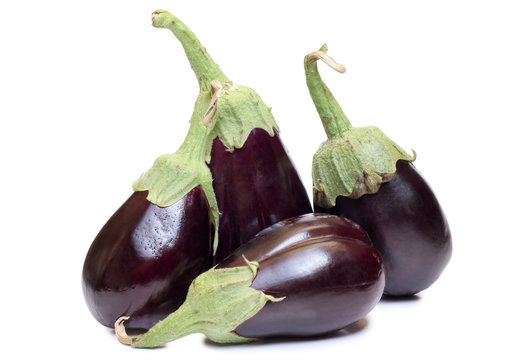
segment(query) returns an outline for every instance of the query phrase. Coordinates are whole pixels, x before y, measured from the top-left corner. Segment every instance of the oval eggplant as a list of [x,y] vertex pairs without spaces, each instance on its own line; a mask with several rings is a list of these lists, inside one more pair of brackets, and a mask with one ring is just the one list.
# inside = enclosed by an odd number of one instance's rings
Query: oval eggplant
[[162,208],[147,201],[147,192],[135,192],[116,212],[103,227],[91,245],[84,263],[82,281],[85,299],[92,314],[103,325],[113,327],[115,320],[125,314],[131,314],[130,327],[147,329],[174,311],[183,303],[190,283],[198,275],[209,268],[211,259],[212,231],[209,218],[209,210],[206,198],[201,188],[197,187],[172,206]]
[[384,277],[381,260],[377,251],[373,248],[368,235],[360,226],[348,219],[320,214],[309,214],[287,220],[270,227],[256,236],[254,240],[236,251],[229,257],[219,264],[216,268],[229,268],[242,265],[243,257],[259,263],[258,273],[250,286],[276,298],[284,297],[284,301],[268,302],[260,312],[237,327],[235,332],[243,337],[256,338],[279,336],[313,336],[328,333],[342,328],[362,318],[373,308],[380,298],[384,283]]
[[357,222],[367,230],[373,243],[382,255],[386,271],[385,295],[408,296],[424,290],[436,281],[450,260],[452,248],[450,230],[445,216],[434,194],[426,182],[412,164],[416,156],[409,155],[377,128],[372,126],[357,128],[352,126],[319,74],[316,63],[319,58],[336,70],[343,72],[345,68],[326,55],[326,46],[306,56],[304,63],[308,87],[329,139],[322,143],[313,160],[314,210],[347,217]]
[[338,197],[335,207],[327,209],[315,205],[315,211],[320,211],[350,218],[362,225],[368,232],[375,246],[382,255],[386,271],[386,282],[385,295],[405,296],[417,293],[427,288],[436,281],[450,260],[452,250],[450,230],[444,214],[433,192],[421,175],[411,163],[402,160],[397,163],[397,170],[392,180],[382,185],[376,194],[363,196],[357,199]]
[[319,214],[307,214],[278,223],[260,233],[251,241],[243,245],[215,267],[197,277],[190,287],[186,301],[178,310],[156,325],[143,335],[132,337],[126,335],[123,323],[128,317],[120,318],[114,325],[119,341],[137,347],[154,347],[195,332],[203,333],[215,342],[225,343],[250,341],[261,338],[274,337],[318,336],[341,329],[362,318],[374,307],[381,297],[385,282],[382,260],[378,252],[372,245],[366,232],[357,224],[341,217]]
[[210,169],[214,180],[213,185],[220,213],[219,232],[219,242],[215,257],[215,263],[219,262],[230,254],[241,245],[249,240],[263,229],[279,221],[299,215],[312,212],[311,206],[307,193],[295,168],[277,132],[272,136],[262,129],[253,129],[242,147],[230,152],[218,138],[214,139],[211,155]]
[[[131,315],[130,326],[136,328],[148,328],[174,310],[183,302],[191,281],[211,265],[213,252],[218,239],[219,212],[212,184],[212,175],[205,159],[210,151],[215,123],[207,113],[216,106],[214,102],[221,93],[223,76],[217,66],[205,72],[210,78],[201,77],[201,91],[195,104],[189,130],[183,143],[176,152],[159,156],[149,170],[141,175],[133,184],[134,193],[105,225],[94,241],[85,260],[83,274],[83,287],[86,301],[95,318],[107,326],[112,326],[117,318],[125,314]],[[181,41],[190,54],[195,69],[200,69],[203,62],[207,62],[206,53],[198,51],[200,44],[186,27],[173,21],[162,11],[155,11],[153,15],[153,26],[162,27],[168,23],[175,26],[180,25],[176,30],[182,37]],[[155,130],[148,133],[154,137]]]

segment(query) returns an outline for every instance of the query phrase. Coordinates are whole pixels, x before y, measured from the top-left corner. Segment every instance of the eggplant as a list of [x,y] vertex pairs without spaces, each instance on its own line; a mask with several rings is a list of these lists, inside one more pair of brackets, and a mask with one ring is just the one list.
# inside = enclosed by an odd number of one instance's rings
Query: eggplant
[[438,279],[451,258],[452,248],[451,232],[446,218],[434,193],[426,181],[413,165],[416,155],[410,156],[376,127],[354,128],[319,75],[316,62],[320,59],[339,72],[345,72],[345,67],[337,63],[326,54],[327,46],[323,46],[320,50],[306,56],[304,62],[307,85],[322,122],[328,138],[314,155],[312,172],[315,211],[344,216],[357,222],[367,230],[374,245],[382,255],[386,271],[385,294],[393,296],[410,296],[428,288]]
[[264,230],[217,265],[195,279],[191,286],[186,300],[180,308],[142,335],[130,337],[126,334],[124,323],[132,318],[122,317],[115,324],[115,331],[120,342],[135,347],[156,347],[192,333],[202,332],[214,342],[225,343],[247,342],[263,338],[284,337],[307,337],[323,335],[343,328],[367,315],[381,298],[385,282],[383,263],[378,252],[372,245],[367,233],[357,224],[345,218],[323,214],[306,214],[280,222]]
[[312,212],[312,207],[305,188],[279,136],[279,129],[270,110],[256,92],[248,87],[235,84],[228,79],[192,32],[176,17],[164,10],[158,10],[153,13],[153,26],[160,28],[166,28],[172,31],[182,44],[192,68],[195,73],[202,91],[208,90],[210,82],[214,80],[219,82],[215,91],[215,100],[208,115],[216,124],[209,140],[209,152],[206,158],[214,180],[213,185],[217,203],[220,212],[218,234],[219,241],[214,260],[216,264],[261,230],[276,222],[295,216]]
[[213,249],[217,247],[219,212],[212,184],[212,175],[205,160],[211,144],[210,137],[215,123],[207,114],[214,105],[220,84],[211,81],[203,84],[192,115],[189,131],[183,143],[175,153],[163,155],[157,158],[152,167],[133,184],[134,193],[109,220],[94,240],[85,259],[82,276],[82,285],[86,302],[93,316],[105,326],[112,327],[115,321],[124,314],[131,315],[130,327],[147,329],[174,311],[183,303],[192,280],[212,265]]

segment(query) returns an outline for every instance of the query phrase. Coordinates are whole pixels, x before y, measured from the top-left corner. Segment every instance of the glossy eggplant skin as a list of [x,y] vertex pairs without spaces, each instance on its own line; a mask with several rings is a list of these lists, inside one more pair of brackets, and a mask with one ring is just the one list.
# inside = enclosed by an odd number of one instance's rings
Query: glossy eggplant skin
[[335,216],[322,214],[306,214],[276,224],[258,234],[254,239],[239,248],[216,267],[223,268],[246,265],[243,258],[259,262],[259,269],[251,286],[277,298],[285,297],[282,301],[274,302],[268,301],[262,310],[236,328],[235,332],[239,335],[252,338],[291,336],[317,336],[341,329],[352,323],[361,319],[374,307],[381,297],[385,281],[382,261],[380,255],[372,245],[366,232],[357,224],[347,219]]
[[149,328],[179,307],[184,300],[191,281],[202,272],[210,268],[212,257],[212,228],[210,224],[208,203],[203,190],[197,186],[176,203],[168,207],[158,207],[147,200],[147,192],[134,192],[107,222],[94,240],[85,259],[82,277],[84,296],[90,311],[99,322],[108,327],[113,327],[116,320],[123,315],[131,316],[128,322],[129,327],[145,329]]
[[316,206],[314,210],[346,217],[355,221],[366,229],[374,245],[382,255],[386,270],[386,280],[385,295],[406,296],[415,294],[427,288],[436,281],[448,263],[452,252],[451,233],[445,216],[432,190],[412,163],[402,160],[397,162],[397,170],[392,180],[382,185],[376,194],[365,195],[357,199],[338,197],[335,207],[328,209]]
[[248,241],[261,230],[279,221],[292,217],[312,212],[311,204],[302,182],[278,134],[272,136],[262,129],[253,129],[242,148],[229,151],[218,138],[214,139],[212,147],[210,167],[214,181],[214,189],[220,213],[219,226],[219,242],[215,258],[216,264],[231,253],[242,244]]

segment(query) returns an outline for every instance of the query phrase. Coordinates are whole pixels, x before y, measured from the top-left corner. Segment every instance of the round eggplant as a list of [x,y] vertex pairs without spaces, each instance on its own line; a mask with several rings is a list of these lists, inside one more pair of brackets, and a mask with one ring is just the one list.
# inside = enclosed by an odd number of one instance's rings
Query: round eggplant
[[155,347],[192,333],[201,332],[214,341],[222,343],[243,342],[270,337],[318,336],[341,329],[366,316],[381,298],[385,282],[383,265],[379,253],[372,245],[366,232],[356,223],[341,217],[321,214],[308,214],[280,222],[264,230],[216,266],[197,277],[190,287],[186,301],[179,309],[145,333],[136,337],[127,337],[123,323],[132,318],[124,317],[115,322],[115,329],[119,340],[134,347]]
[[92,314],[103,325],[113,327],[115,320],[126,314],[133,316],[128,325],[133,328],[147,329],[177,309],[183,302],[190,284],[195,277],[209,268],[212,254],[212,229],[207,200],[201,188],[197,187],[192,190],[179,201],[168,207],[160,207],[147,201],[147,192],[135,192],[116,212],[103,227],[93,242],[89,250],[83,267],[82,282],[85,299]]
[[357,128],[352,126],[319,74],[316,63],[319,58],[336,70],[344,72],[344,65],[336,64],[326,53],[327,49],[324,45],[320,50],[307,55],[304,62],[307,84],[325,129],[328,138],[314,155],[312,173],[314,188],[314,210],[347,217],[357,222],[367,230],[374,245],[383,257],[386,273],[385,295],[408,296],[424,290],[436,281],[450,260],[452,248],[450,230],[445,216],[433,192],[412,163],[416,156],[409,155],[377,128],[372,126]]

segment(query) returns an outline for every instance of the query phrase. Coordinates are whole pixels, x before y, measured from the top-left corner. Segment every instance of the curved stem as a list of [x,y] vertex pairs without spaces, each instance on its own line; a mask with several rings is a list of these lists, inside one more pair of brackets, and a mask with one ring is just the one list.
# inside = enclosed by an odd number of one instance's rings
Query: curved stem
[[198,79],[201,91],[206,91],[210,89],[210,82],[213,80],[218,80],[225,83],[229,80],[212,59],[195,35],[183,22],[165,10],[156,10],[152,15],[152,22],[154,27],[161,28],[165,28],[171,30],[181,43],[185,51],[192,68]]
[[342,73],[345,72],[345,66],[337,63],[330,57],[326,54],[328,45],[324,45],[320,50],[307,55],[304,60],[304,64],[306,76],[306,82],[312,98],[321,119],[328,138],[339,136],[348,130],[352,127],[348,119],[342,110],[339,104],[332,94],[327,86],[322,80],[318,71],[317,64],[317,60],[321,60],[337,71]]

